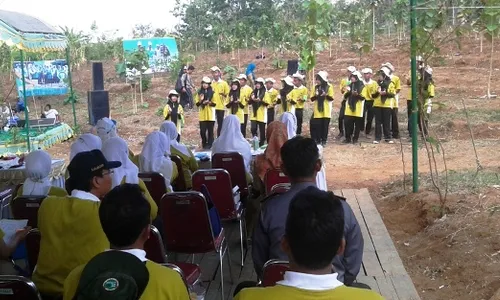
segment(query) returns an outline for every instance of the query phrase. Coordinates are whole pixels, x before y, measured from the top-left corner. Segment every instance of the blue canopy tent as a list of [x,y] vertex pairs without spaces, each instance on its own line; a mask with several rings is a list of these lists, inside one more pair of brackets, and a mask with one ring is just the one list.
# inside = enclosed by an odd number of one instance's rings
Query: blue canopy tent
[[[69,49],[66,37],[62,32],[44,22],[34,17],[20,13],[0,10],[0,41],[11,47],[16,47],[20,52],[21,67],[23,91],[23,97],[25,101],[26,107],[28,106],[26,94],[25,70],[24,61],[25,52],[57,52],[66,50],[66,58],[68,66],[70,65]],[[68,71],[68,77],[70,92],[69,98],[72,104],[74,121],[74,125],[77,127],[75,105],[75,99],[72,85],[71,70],[69,66]],[[29,114],[27,108],[25,112],[27,136],[27,145],[28,151],[30,151],[29,124]]]

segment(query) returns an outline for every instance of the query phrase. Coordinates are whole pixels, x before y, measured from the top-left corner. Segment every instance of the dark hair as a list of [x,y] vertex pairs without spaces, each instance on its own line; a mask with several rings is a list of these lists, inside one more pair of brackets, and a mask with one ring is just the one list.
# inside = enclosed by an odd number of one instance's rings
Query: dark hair
[[150,205],[144,196],[142,191],[138,185],[134,184],[122,184],[111,190],[104,198],[101,202],[99,210],[99,215],[102,228],[108,239],[112,247],[117,248],[131,246],[137,240],[144,229],[151,224],[151,220],[150,213],[151,209]]
[[281,149],[281,156],[287,175],[291,178],[305,178],[314,176],[314,174],[316,163],[319,158],[319,151],[314,139],[297,136],[285,142]]
[[51,105],[49,104],[47,104],[46,107],[49,107],[47,108],[51,109]]
[[188,70],[195,70],[195,67],[191,65],[188,67]]
[[308,187],[297,194],[292,200],[290,204],[286,224],[285,235],[289,245],[295,263],[300,266],[312,270],[318,270],[326,267],[331,264],[339,249],[342,241],[344,229],[344,215],[342,205],[339,199],[335,197],[332,192],[325,192],[320,190],[315,187]]

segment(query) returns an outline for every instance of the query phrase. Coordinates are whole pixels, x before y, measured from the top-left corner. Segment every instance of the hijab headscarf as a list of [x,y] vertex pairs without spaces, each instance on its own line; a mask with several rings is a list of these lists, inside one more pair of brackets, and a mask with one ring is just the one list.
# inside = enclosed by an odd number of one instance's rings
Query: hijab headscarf
[[[240,100],[240,96],[241,86],[239,82],[240,81],[233,81],[231,85],[230,91],[229,94],[229,102],[227,106],[227,107],[231,109],[231,114],[234,115],[236,114],[241,103],[237,103],[234,101],[238,101]],[[237,89],[235,90],[232,89],[232,85],[237,85]]]
[[259,107],[262,105],[263,101],[266,91],[265,84],[261,82],[257,82],[261,85],[260,89],[255,88],[252,93],[255,97],[256,99],[260,99],[260,101],[254,101],[250,99],[251,104],[254,117],[256,118]]
[[52,161],[50,155],[46,152],[41,150],[37,150],[30,153],[25,157],[25,174],[27,178],[24,181],[22,194],[25,196],[29,196],[33,195],[40,196],[47,196],[51,186],[51,182],[49,176],[52,166]]
[[213,144],[211,149],[212,155],[216,153],[231,152],[239,152],[243,157],[245,164],[246,171],[249,172],[250,168],[250,164],[252,159],[252,155],[251,151],[250,144],[246,141],[241,132],[241,127],[240,122],[237,116],[233,115],[228,115],[224,120],[222,127],[220,136],[215,140]]
[[264,181],[264,178],[268,170],[280,168],[282,163],[280,150],[284,143],[288,140],[287,129],[286,125],[283,123],[278,121],[274,121],[269,124],[266,131],[266,136],[268,141],[268,145],[264,153],[265,154],[258,155],[255,159],[255,163],[256,171],[261,180]]
[[93,134],[88,133],[82,135],[71,145],[70,150],[70,162],[78,153],[83,152],[85,152],[93,150],[101,150],[102,146],[102,140],[97,136]]
[[329,86],[328,87],[328,82],[324,80],[321,76],[317,75],[316,78],[319,82],[320,83],[315,86],[316,92],[316,100],[318,103],[318,110],[321,114],[324,110],[324,104],[326,97],[327,96],[322,96],[323,93],[327,94],[328,90]]
[[117,137],[116,125],[115,124],[112,120],[106,117],[101,119],[97,121],[96,127],[97,135],[101,138],[102,142],[104,142],[110,138],[115,137]]
[[287,95],[294,89],[293,85],[291,85],[287,84],[285,80],[282,80],[282,83],[283,87],[280,91],[281,103],[283,111],[287,111],[288,106],[288,102],[286,100]]
[[177,129],[174,123],[169,121],[164,121],[160,127],[160,131],[164,133],[170,141],[170,146],[174,148],[183,154],[187,156],[191,156],[190,152],[186,146],[182,144],[177,141],[178,133]]
[[[361,75],[359,72],[355,71],[350,76],[350,90],[347,102],[351,110],[354,111],[356,110],[356,105],[358,101],[363,99],[362,98],[361,93],[364,87],[364,84],[362,80]],[[359,95],[355,96],[352,94],[355,90],[358,94]],[[353,77],[357,78],[356,82],[352,82]]]
[[113,169],[114,173],[111,174],[112,180],[112,188],[113,188],[121,184],[124,177],[126,183],[134,184],[138,184],[139,180],[138,176],[139,170],[137,166],[129,159],[129,152],[127,143],[122,139],[118,137],[114,137],[109,139],[105,142],[103,146],[102,151],[105,157],[109,161],[117,161],[121,162],[121,167]]
[[281,117],[280,121],[286,125],[288,135],[288,139],[293,139],[291,138],[295,137],[297,128],[297,119],[295,115],[289,112],[285,112]]
[[168,96],[167,106],[168,104],[170,108],[170,118],[176,125],[179,116],[178,111],[180,98],[179,95],[176,95],[178,98],[176,102],[174,102],[170,99],[175,95],[171,93]]
[[173,165],[169,155],[171,154],[170,147],[170,142],[166,135],[159,131],[154,131],[147,136],[141,153],[139,157],[139,168],[141,172],[156,172],[162,174],[166,182],[167,189],[172,190],[170,182],[172,177],[173,169]]

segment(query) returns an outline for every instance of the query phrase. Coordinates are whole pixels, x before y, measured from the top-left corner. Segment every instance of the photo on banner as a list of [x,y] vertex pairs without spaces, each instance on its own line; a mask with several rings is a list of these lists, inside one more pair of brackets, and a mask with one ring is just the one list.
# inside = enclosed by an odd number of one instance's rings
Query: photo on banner
[[[26,89],[26,97],[38,96],[63,95],[68,93],[68,66],[66,60],[62,59],[57,60],[35,61],[28,61],[24,62],[24,66]],[[20,61],[13,62],[13,68],[19,97],[23,97],[22,71]]]
[[168,71],[168,67],[173,60],[177,59],[178,55],[178,50],[175,38],[171,37],[162,37],[158,38],[147,38],[127,40],[123,40],[123,48],[125,53],[131,53],[137,51],[146,51],[149,59],[149,69],[144,72],[144,74],[159,73]]

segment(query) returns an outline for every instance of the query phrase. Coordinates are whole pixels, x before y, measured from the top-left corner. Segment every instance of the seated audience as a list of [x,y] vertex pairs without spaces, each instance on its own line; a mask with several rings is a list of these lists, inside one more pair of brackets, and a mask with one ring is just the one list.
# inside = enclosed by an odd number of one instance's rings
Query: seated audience
[[[131,184],[124,184],[115,188],[103,198],[99,211],[99,217],[102,228],[111,245],[111,250],[98,255],[85,265],[79,266],[70,273],[64,284],[64,300],[81,299],[146,299],[185,300],[190,299],[186,285],[177,272],[147,259],[144,245],[149,238],[151,221],[150,216],[150,208],[139,186]],[[107,282],[112,282],[116,285],[107,286]]]
[[134,184],[138,184],[144,194],[145,199],[150,203],[151,209],[151,216],[152,220],[156,219],[158,211],[158,207],[151,196],[144,182],[138,177],[139,169],[129,158],[129,152],[127,144],[124,140],[118,137],[112,137],[104,142],[102,151],[107,160],[112,161],[120,161],[121,166],[113,170],[115,172],[111,174],[112,182],[112,188],[125,183]]
[[171,161],[170,156],[171,151],[170,148],[170,142],[166,135],[159,131],[154,131],[147,136],[141,153],[139,156],[139,171],[145,173],[157,172],[163,175],[168,193],[173,191],[171,183],[178,175],[178,171],[176,165]]
[[[99,137],[101,139],[102,143],[106,142],[107,140],[114,137],[118,137],[116,122],[106,117],[105,117],[99,120],[98,121],[95,127],[96,133]],[[135,164],[138,165],[138,163],[136,155],[129,149],[128,151],[130,160]]]
[[99,137],[95,135],[90,133],[86,133],[79,136],[73,143],[70,148],[70,162],[78,153],[83,152],[85,152],[95,150],[101,150],[102,146],[102,142],[100,138]]
[[94,150],[87,152],[83,152],[76,155],[68,166],[69,178],[66,182],[66,188],[71,196],[65,197],[48,197],[42,202],[38,214],[38,225],[41,236],[40,250],[37,264],[33,276],[33,280],[43,297],[60,297],[63,292],[63,285],[64,281],[71,271],[79,265],[87,263],[91,258],[109,248],[109,242],[104,233],[100,224],[98,211],[101,199],[110,191],[112,183],[112,170],[120,166],[120,162],[112,161],[107,161],[100,150]]
[[314,187],[308,187],[297,193],[289,203],[286,217],[284,235],[280,243],[282,249],[288,258],[290,270],[285,272],[283,280],[278,282],[276,286],[263,288],[246,288],[236,292],[235,300],[270,299],[305,300],[322,299],[351,300],[381,300],[385,298],[373,291],[345,286],[340,280],[336,269],[331,267],[335,256],[341,256],[345,246],[344,233],[344,201],[329,192],[321,191]]
[[21,189],[18,190],[17,196],[58,196],[62,197],[67,196],[66,190],[58,187],[52,186],[49,176],[52,169],[52,161],[50,155],[46,152],[42,150],[38,150],[30,153],[24,158],[25,166],[25,174],[26,178]]
[[286,125],[288,134],[288,139],[292,139],[296,135],[297,123],[296,115],[290,112],[286,112],[281,116],[280,121]]
[[27,227],[16,231],[15,235],[9,240],[7,241],[4,240],[5,234],[0,228],[0,275],[19,275],[19,273],[14,267],[10,258],[17,248],[21,242],[23,242],[31,227]]
[[160,131],[164,133],[170,141],[170,145],[171,155],[175,155],[181,158],[185,181],[186,187],[191,190],[192,187],[192,173],[198,170],[198,164],[194,155],[188,147],[178,141],[178,132],[176,127],[174,123],[170,121],[166,121],[161,124]]
[[[289,178],[291,182],[291,189],[283,194],[268,197],[262,204],[262,209],[253,234],[252,254],[256,272],[260,277],[263,266],[269,259],[278,259],[287,260],[287,255],[280,246],[282,237],[285,233],[285,223],[291,200],[297,193],[311,186],[316,187],[316,175],[320,171],[322,163],[320,159],[318,148],[314,140],[298,136],[285,143],[281,149],[282,170]],[[349,286],[353,283],[361,268],[364,241],[359,225],[350,207],[346,201],[341,201],[344,212],[345,225],[344,230],[346,245],[344,253],[336,256],[333,263],[339,280]]]

